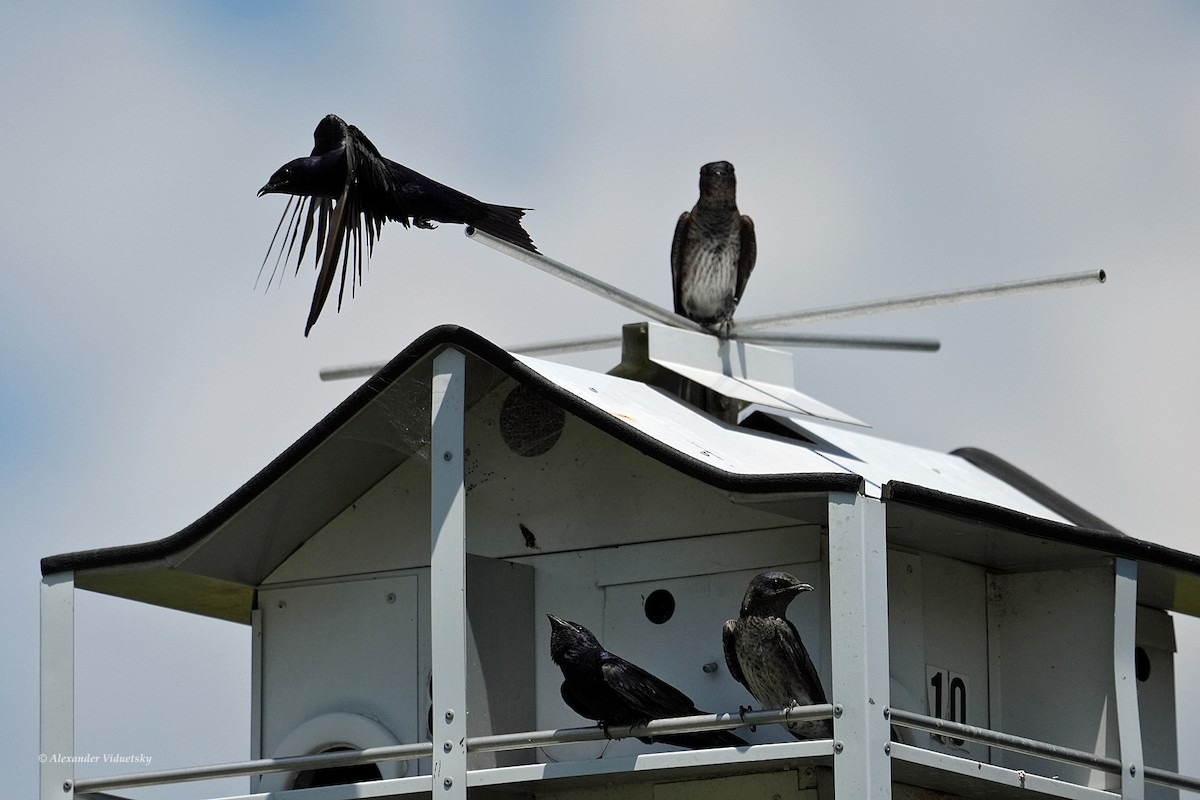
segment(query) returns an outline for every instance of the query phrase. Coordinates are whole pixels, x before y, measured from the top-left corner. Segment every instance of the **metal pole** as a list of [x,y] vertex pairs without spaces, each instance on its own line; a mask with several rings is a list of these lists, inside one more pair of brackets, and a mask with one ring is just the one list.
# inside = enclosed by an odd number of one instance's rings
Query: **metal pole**
[[945,720],[898,709],[888,709],[891,722],[902,727],[915,728],[942,735],[982,742],[991,746],[1079,765],[1115,774],[1121,771],[1121,761],[1117,759],[977,727]]
[[836,797],[866,800],[891,800],[890,730],[883,711],[889,704],[889,637],[888,632],[885,512],[882,502],[854,493],[830,493],[828,505],[830,608],[831,620],[832,694],[835,702],[834,727],[834,784]]
[[[940,341],[933,339],[919,338],[777,333],[749,333],[730,337],[732,341],[783,347],[817,347],[924,352],[937,352],[940,348]],[[505,347],[509,352],[538,357],[586,351],[620,346],[622,338],[613,336],[596,336],[538,342]],[[326,382],[345,379],[370,377],[387,363],[380,361],[368,363],[322,368],[319,373],[320,379]]]
[[[656,720],[641,726],[614,726],[607,729],[594,726],[472,737],[466,741],[468,752],[483,752],[523,749],[600,740],[682,733],[703,730],[725,730],[751,725],[765,725],[831,717],[833,705],[823,704],[736,714],[712,714]],[[377,747],[354,751],[337,751],[310,755],[260,759],[250,761],[94,778],[82,779],[75,784],[79,794],[92,794],[114,789],[230,777],[252,774],[348,766],[390,760],[412,760],[430,757],[433,745],[429,742]]]
[[433,365],[430,449],[432,539],[431,562],[431,654],[433,674],[433,737],[432,794],[438,800],[467,800],[466,738],[467,728],[465,645],[466,639],[465,522],[464,425],[465,401],[465,355],[450,347],[435,357]]
[[1145,796],[1145,781],[1135,663],[1137,598],[1137,561],[1118,557],[1114,565],[1113,669],[1120,756],[1123,768],[1120,773],[1121,797],[1125,800],[1143,800]]
[[363,749],[359,751],[335,751],[310,755],[260,759],[248,761],[146,772],[116,776],[80,779],[76,784],[77,794],[89,794],[116,789],[232,777],[275,772],[286,772],[347,766],[390,760],[412,760],[430,757],[432,745],[428,742]]
[[704,328],[695,322],[553,259],[524,249],[469,226],[465,230],[467,236],[514,258],[600,296],[643,314],[653,320],[688,330],[703,332]]
[[1043,290],[1104,283],[1107,276],[1103,269],[1048,277],[1027,279],[956,290],[888,299],[795,312],[770,315],[735,321],[734,335],[751,331],[796,324],[807,324],[822,321],[971,301],[1012,295]]
[[63,572],[42,577],[40,597],[40,800],[61,800],[73,797],[74,791],[74,628],[74,572]]

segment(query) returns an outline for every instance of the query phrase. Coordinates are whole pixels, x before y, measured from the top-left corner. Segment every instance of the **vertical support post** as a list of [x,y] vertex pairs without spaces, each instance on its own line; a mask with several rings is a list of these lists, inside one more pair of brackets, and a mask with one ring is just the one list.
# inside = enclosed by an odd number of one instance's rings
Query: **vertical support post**
[[40,800],[59,800],[74,797],[74,727],[74,572],[64,572],[45,576],[40,584]]
[[882,502],[856,494],[834,493],[829,496],[829,573],[831,624],[832,700],[835,706],[834,729],[834,785],[836,797],[869,800],[890,800],[891,794],[889,723],[886,716],[889,699],[889,660],[885,512]]
[[1135,661],[1136,637],[1137,561],[1118,557],[1115,562],[1113,652],[1114,682],[1120,757],[1123,766],[1120,775],[1121,797],[1125,800],[1142,800],[1145,796],[1144,771]]
[[465,742],[467,735],[465,640],[466,589],[465,582],[465,485],[464,462],[465,358],[461,351],[448,348],[434,358],[432,381],[430,451],[432,544],[431,553],[431,656],[433,675],[433,735],[432,796],[435,800],[466,800],[467,794]]

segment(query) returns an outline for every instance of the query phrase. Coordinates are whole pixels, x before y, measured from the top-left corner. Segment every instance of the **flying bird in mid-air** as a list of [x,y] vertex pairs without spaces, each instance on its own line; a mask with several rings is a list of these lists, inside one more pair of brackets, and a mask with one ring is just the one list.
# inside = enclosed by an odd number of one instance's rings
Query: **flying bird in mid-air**
[[675,312],[707,327],[726,338],[732,329],[732,318],[755,264],[757,254],[755,228],[750,217],[739,213],[736,203],[736,178],[733,165],[725,160],[706,164],[700,169],[699,198],[693,209],[682,214],[677,222],[671,249],[671,263]]
[[[552,628],[550,650],[552,659],[561,669],[565,679],[561,686],[561,695],[568,706],[583,717],[600,722],[603,726],[642,725],[654,719],[704,714],[686,694],[638,666],[605,650],[592,633],[582,625],[548,614]],[[662,735],[641,741],[648,743],[656,741],[693,749],[747,745],[744,740],[727,730]]]
[[[724,652],[729,672],[767,709],[786,708],[793,704],[802,705],[825,704],[827,700],[819,676],[795,626],[786,616],[786,609],[793,599],[803,592],[812,591],[813,587],[785,572],[771,571],[754,576],[746,590],[737,620],[728,620],[723,627]],[[801,740],[832,738],[832,723],[825,719],[791,723],[787,726],[794,737]]]
[[[399,221],[404,227],[433,228],[437,222],[468,225],[533,252],[538,252],[520,222],[527,209],[484,203],[384,157],[359,129],[330,113],[315,128],[312,154],[289,162],[277,170],[257,194],[281,193],[301,197],[294,209],[290,198],[267,253],[268,259],[282,229],[279,257],[289,257],[299,235],[298,269],[315,228],[315,259],[320,270],[305,331],[306,337],[319,316],[328,295],[341,258],[341,281],[338,298],[340,307],[351,259],[354,279],[361,282],[364,243],[368,258],[386,220]],[[304,215],[304,198],[310,199]]]

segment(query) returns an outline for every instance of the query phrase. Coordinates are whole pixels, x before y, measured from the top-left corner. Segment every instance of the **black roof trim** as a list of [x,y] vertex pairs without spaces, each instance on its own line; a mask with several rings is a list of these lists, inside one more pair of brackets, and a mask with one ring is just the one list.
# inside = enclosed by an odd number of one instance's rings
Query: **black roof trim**
[[162,559],[193,545],[233,517],[253,499],[292,468],[419,361],[443,347],[452,346],[476,356],[524,384],[533,386],[561,407],[647,455],[691,477],[721,490],[751,493],[794,492],[798,493],[863,492],[864,478],[850,473],[791,473],[752,475],[728,473],[680,452],[564,390],[524,364],[508,352],[466,328],[454,324],[432,328],[409,345],[301,437],[233,493],[194,522],[174,534],[156,541],[48,556],[40,561],[43,575],[72,570],[82,570]]
[[890,481],[882,488],[882,501],[900,503],[960,518],[1004,528],[1050,540],[1104,551],[1114,556],[1156,563],[1172,568],[1200,574],[1200,556],[1131,537],[1114,530],[1083,527],[1048,520],[996,505],[942,492],[906,482]]
[[985,472],[1017,489],[1050,510],[1079,526],[1108,532],[1124,536],[1123,532],[1080,506],[1024,471],[1003,459],[983,449],[970,447],[955,449],[951,454],[958,456]]

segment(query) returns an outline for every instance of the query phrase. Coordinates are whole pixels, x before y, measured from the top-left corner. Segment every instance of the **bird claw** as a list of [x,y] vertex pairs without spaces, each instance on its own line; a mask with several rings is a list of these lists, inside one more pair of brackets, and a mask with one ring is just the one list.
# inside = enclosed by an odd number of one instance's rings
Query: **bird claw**
[[[739,705],[739,716],[742,721],[745,722],[745,714],[753,710],[752,707],[744,706]],[[756,725],[749,725],[749,729],[752,733],[756,731]]]
[[423,219],[413,218],[412,222],[413,226],[420,229],[429,230],[435,229],[438,227],[434,223],[427,219]]

